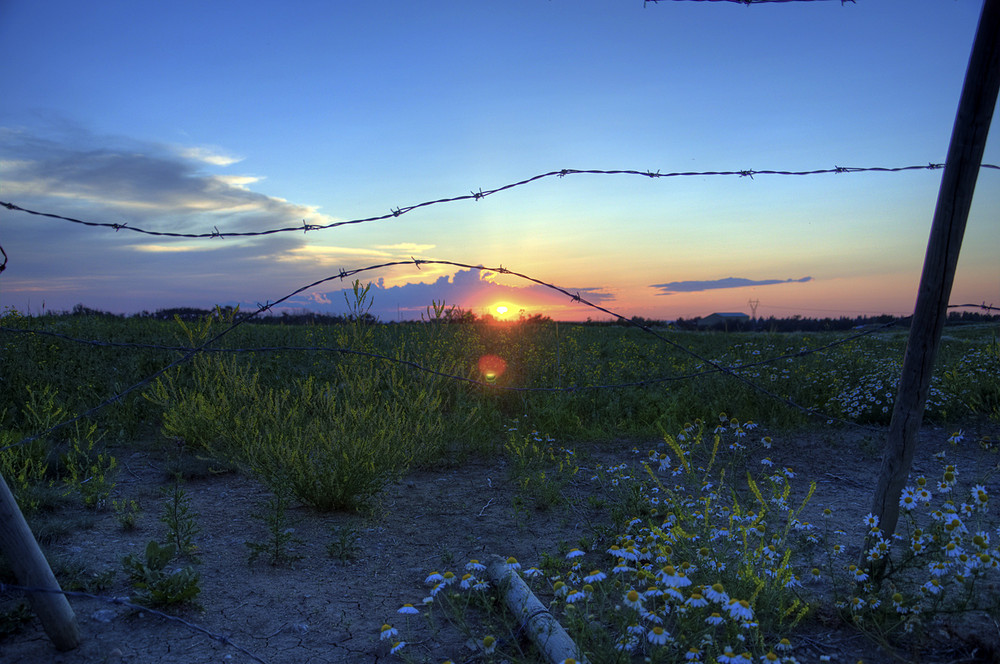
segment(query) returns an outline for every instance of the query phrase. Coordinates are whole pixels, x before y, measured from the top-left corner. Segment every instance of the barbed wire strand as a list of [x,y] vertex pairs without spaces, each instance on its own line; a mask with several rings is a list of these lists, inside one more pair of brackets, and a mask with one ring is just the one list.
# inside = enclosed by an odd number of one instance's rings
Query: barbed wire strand
[[60,594],[68,597],[98,600],[114,605],[119,605],[134,610],[147,612],[172,622],[178,623],[240,652],[261,664],[268,664],[265,660],[232,641],[229,637],[214,632],[202,626],[180,617],[169,614],[148,606],[136,604],[119,597],[106,596],[80,591],[72,591],[59,589],[31,587],[0,582],[0,593],[19,594],[39,593]]
[[980,304],[973,304],[969,303],[965,304],[956,304],[948,305],[948,308],[979,308],[988,311],[1000,311],[1000,307],[996,307],[987,305],[984,302]]
[[[202,238],[253,237],[292,232],[309,232],[396,218],[413,211],[430,206],[470,200],[477,201],[489,196],[552,177],[561,178],[573,175],[623,175],[645,177],[654,179],[682,177],[732,176],[753,178],[759,175],[788,176],[805,176],[870,172],[893,173],[917,170],[936,170],[945,167],[941,162],[928,164],[897,167],[839,167],[801,171],[781,170],[753,170],[662,172],[621,169],[563,169],[540,174],[485,191],[480,189],[469,194],[438,199],[393,209],[390,213],[323,224],[308,224],[303,220],[300,225],[275,228],[259,231],[220,231],[217,227],[207,233],[186,233],[150,230],[124,223],[87,221],[68,216],[25,208],[10,202],[0,201],[0,205],[10,210],[36,216],[65,221],[89,227],[109,228],[119,232],[123,230],[151,236],[196,239]],[[1000,170],[1000,166],[982,163],[981,168]]]

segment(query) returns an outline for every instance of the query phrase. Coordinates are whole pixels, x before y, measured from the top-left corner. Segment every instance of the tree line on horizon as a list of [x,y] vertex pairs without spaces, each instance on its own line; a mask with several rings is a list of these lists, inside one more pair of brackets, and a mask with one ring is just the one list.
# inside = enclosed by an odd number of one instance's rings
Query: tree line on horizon
[[[426,316],[422,314],[419,320],[401,321],[379,321],[377,317],[369,313],[356,316],[349,314],[325,314],[305,309],[287,310],[258,317],[255,322],[263,324],[294,325],[333,325],[360,321],[372,324],[407,325],[428,323],[433,324],[461,324],[494,323],[498,320],[490,314],[477,315],[471,311],[454,306],[429,308]],[[909,317],[881,314],[869,316],[812,318],[796,315],[784,318],[770,317],[728,323],[725,330],[730,332],[747,331],[779,332],[806,331],[843,331],[867,327],[893,324],[905,327],[909,326]],[[117,314],[77,304],[68,312],[45,312],[44,316],[89,316],[124,319],[129,318],[194,321],[213,315],[231,316],[237,309],[229,305],[208,309],[193,307],[174,307],[128,314]],[[631,318],[597,321],[590,319],[566,324],[594,326],[622,326],[665,327],[681,330],[704,330],[699,324],[703,317],[681,318],[666,320],[636,316]],[[951,311],[948,317],[948,324],[1000,323],[1000,315],[974,311]],[[519,318],[509,323],[533,325],[555,323],[551,317],[540,314],[526,315],[523,311]]]

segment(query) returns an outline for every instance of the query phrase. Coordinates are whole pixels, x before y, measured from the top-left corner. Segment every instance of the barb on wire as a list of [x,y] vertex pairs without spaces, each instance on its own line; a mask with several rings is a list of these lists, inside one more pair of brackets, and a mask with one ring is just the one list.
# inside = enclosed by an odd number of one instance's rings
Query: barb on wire
[[987,311],[1000,311],[1000,307],[996,307],[988,305],[984,302],[980,304],[956,304],[948,305],[948,308],[978,308]]
[[[658,179],[665,178],[707,176],[731,176],[752,178],[757,175],[790,176],[805,176],[829,174],[875,172],[892,173],[916,170],[934,170],[942,168],[944,164],[930,163],[929,164],[897,167],[846,167],[836,166],[832,168],[794,171],[788,170],[753,170],[661,172],[660,171],[620,169],[613,170],[593,169],[563,169],[540,174],[486,191],[479,189],[469,194],[433,200],[407,206],[394,208],[387,214],[321,224],[306,225],[305,230],[309,231],[330,229],[350,225],[393,219],[415,210],[430,206],[468,200],[476,201],[489,196],[552,177],[562,178],[568,175],[627,175]],[[274,228],[260,231],[222,232],[215,226],[210,233],[185,233],[151,230],[122,223],[94,222],[57,214],[28,209],[9,202],[0,201],[0,205],[10,210],[37,216],[70,222],[90,227],[101,227],[129,231],[152,236],[182,238],[226,238],[263,236],[280,233],[304,231],[303,225]],[[982,163],[981,168],[1000,170],[1000,166]]]
[[139,611],[150,613],[166,620],[180,624],[191,630],[202,634],[240,652],[261,664],[268,664],[265,660],[243,647],[237,644],[225,635],[216,633],[204,627],[177,616],[171,615],[150,607],[133,603],[123,598],[99,595],[85,592],[46,588],[30,587],[0,582],[0,593],[23,594],[41,593],[52,594],[59,594],[69,597],[97,600]]

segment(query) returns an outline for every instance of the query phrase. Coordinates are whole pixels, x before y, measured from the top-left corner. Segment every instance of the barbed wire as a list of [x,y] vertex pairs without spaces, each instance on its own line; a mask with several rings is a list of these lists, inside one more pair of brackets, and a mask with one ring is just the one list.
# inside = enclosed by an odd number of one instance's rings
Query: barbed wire
[[[242,231],[224,232],[215,227],[209,233],[186,233],[150,230],[124,223],[88,221],[68,216],[25,208],[10,202],[0,201],[0,205],[12,211],[22,212],[31,215],[65,221],[89,227],[109,228],[118,231],[129,231],[150,236],[193,239],[237,237],[254,237],[291,232],[309,232],[396,218],[413,211],[430,206],[470,200],[474,201],[548,178],[562,178],[573,175],[623,175],[645,177],[653,179],[684,177],[733,176],[753,178],[758,175],[787,176],[805,176],[872,172],[893,173],[917,170],[936,170],[944,167],[943,163],[896,167],[839,167],[799,171],[785,170],[753,170],[661,172],[623,169],[563,169],[540,174],[485,191],[480,188],[467,194],[427,201],[403,207],[398,207],[385,214],[322,224],[308,224],[303,220],[301,225],[273,228],[260,231]],[[1000,170],[1000,166],[982,163],[981,168]]]
[[980,304],[956,304],[948,305],[948,308],[979,308],[988,311],[1000,311],[1000,307],[996,307],[988,305],[984,302]]
[[177,616],[172,615],[148,606],[133,603],[125,598],[100,595],[81,591],[74,591],[59,589],[24,586],[0,582],[0,594],[6,593],[13,594],[28,594],[39,593],[63,595],[69,597],[98,600],[113,605],[123,606],[130,609],[149,613],[172,622],[180,624],[193,631],[198,632],[208,637],[240,652],[261,664],[268,664],[265,660],[232,641],[229,637],[212,631],[204,627]]

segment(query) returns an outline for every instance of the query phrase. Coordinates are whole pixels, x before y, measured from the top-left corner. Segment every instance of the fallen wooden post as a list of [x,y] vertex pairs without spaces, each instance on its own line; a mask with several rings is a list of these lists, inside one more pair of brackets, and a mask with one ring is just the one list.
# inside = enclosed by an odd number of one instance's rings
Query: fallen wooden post
[[29,592],[28,597],[32,609],[41,622],[46,633],[56,648],[61,651],[73,650],[80,644],[80,635],[74,612],[69,604],[17,505],[15,500],[4,478],[0,474],[0,554],[6,557],[19,584],[25,587],[42,589],[44,592]]
[[557,620],[535,596],[518,574],[508,568],[507,561],[499,556],[492,555],[487,558],[487,579],[503,592],[506,605],[518,619],[521,627],[551,664],[563,664],[568,658],[582,664],[588,664],[588,660],[579,650],[576,645]]

